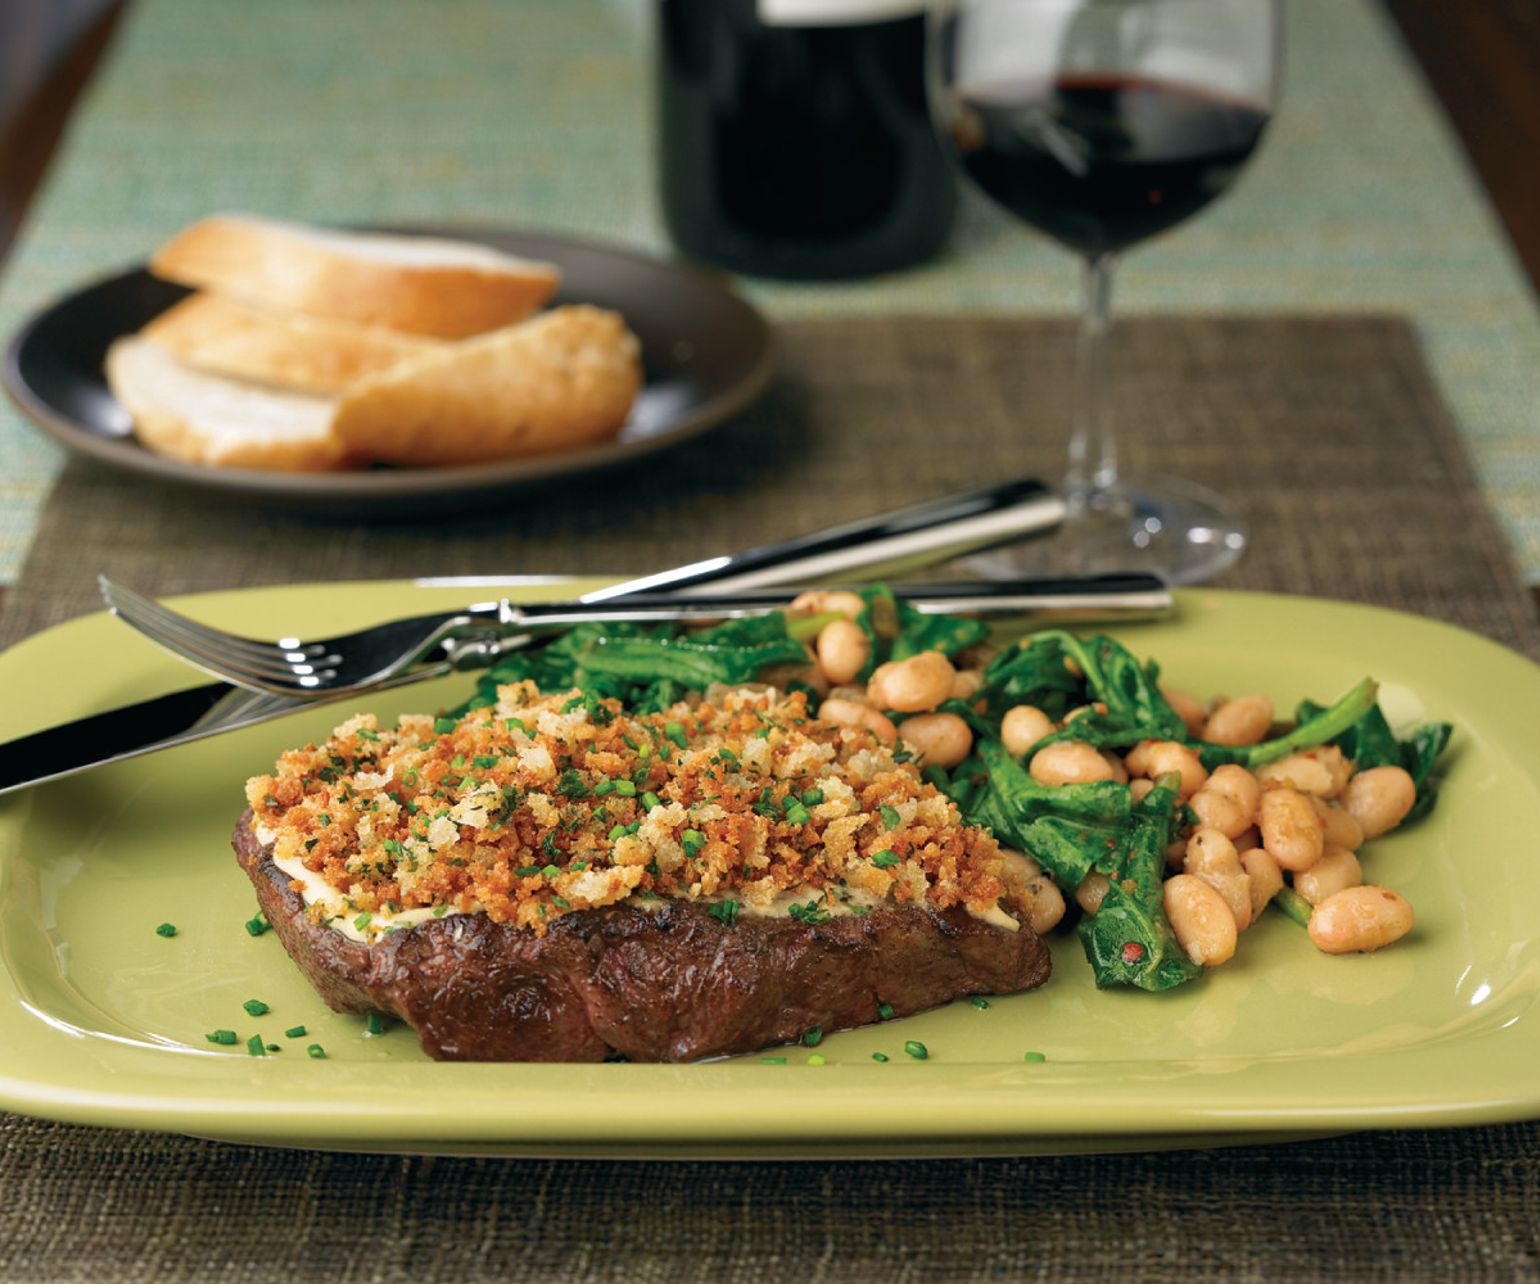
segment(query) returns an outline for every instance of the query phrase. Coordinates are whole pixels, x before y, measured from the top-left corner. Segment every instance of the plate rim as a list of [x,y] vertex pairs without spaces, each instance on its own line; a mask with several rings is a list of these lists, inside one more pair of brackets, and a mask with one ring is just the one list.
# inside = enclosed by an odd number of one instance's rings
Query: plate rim
[[435,496],[480,496],[556,477],[575,476],[619,465],[679,445],[729,421],[755,403],[767,389],[779,361],[775,332],[763,312],[741,293],[699,265],[683,259],[663,257],[638,247],[593,238],[573,237],[533,228],[389,221],[354,229],[420,236],[454,236],[472,240],[510,236],[536,238],[584,252],[598,252],[672,271],[731,302],[756,334],[757,348],[753,362],[733,386],[712,396],[668,428],[629,442],[613,440],[575,450],[474,464],[415,469],[300,473],[200,465],[151,452],[130,438],[109,438],[83,427],[39,397],[21,372],[22,355],[41,325],[85,294],[149,274],[147,259],[100,274],[51,298],[30,312],[8,340],[0,366],[0,380],[13,405],[45,435],[70,452],[138,476],[208,491],[271,500],[377,503]]
[[[682,1123],[736,1123],[738,1130],[707,1143],[693,1132],[692,1153],[743,1155],[758,1145],[799,1150],[782,1117],[743,1118],[742,1102],[794,1082],[810,1086],[823,1076],[814,1100],[821,1120],[846,1153],[890,1156],[946,1146],[976,1153],[1017,1145],[1023,1154],[1103,1141],[1110,1147],[1161,1143],[1160,1138],[1211,1137],[1217,1145],[1239,1133],[1285,1136],[1376,1127],[1428,1127],[1508,1122],[1540,1116],[1540,1084],[1500,1072],[1485,1090],[1469,1088],[1435,1099],[1394,1087],[1374,1101],[1324,1094],[1313,1106],[1266,1110],[1181,1102],[1136,1122],[1112,1109],[1100,1125],[1081,1109],[1043,1118],[1037,1093],[1064,1071],[1051,1062],[1038,1066],[954,1065],[965,1083],[971,1079],[981,1095],[938,1102],[953,1087],[926,1080],[920,1066],[843,1064],[835,1085],[826,1066],[756,1064],[580,1067],[589,1074],[642,1078],[648,1086],[686,1087],[710,1074],[719,1088],[727,1075],[734,1107],[729,1113],[691,1093],[611,1133],[612,1151],[638,1157],[667,1149]],[[378,1112],[329,1110],[323,1135],[314,1110],[284,1106],[284,1085],[314,1085],[299,1065],[263,1065],[264,1089],[239,1107],[219,1092],[158,1094],[75,1086],[41,1075],[19,1076],[0,1045],[0,1106],[65,1121],[187,1132],[233,1140],[296,1145],[374,1145],[448,1153],[456,1143],[483,1142],[504,1153],[549,1153],[578,1142],[560,1121],[525,1120],[529,1127],[489,1134],[482,1125],[439,1112],[390,1121],[384,1134]],[[1384,607],[1279,594],[1199,589],[1178,592],[1181,608],[1196,607],[1204,598],[1270,600],[1368,612],[1477,644],[1496,663],[1519,665],[1530,683],[1540,683],[1540,667],[1509,647],[1453,624]],[[1447,1075],[1476,1045],[1518,1038],[1531,1053],[1538,1047],[1540,1011],[1528,1018],[1475,1030],[1463,1037],[1366,1054],[1425,1060]],[[218,607],[218,599],[311,592],[405,590],[439,595],[463,592],[457,585],[424,587],[416,581],[354,581],[323,585],[273,586],[187,595],[181,601]],[[25,662],[56,633],[102,617],[100,613],[52,626],[0,653],[0,667]],[[524,1080],[544,1081],[547,1105],[559,1101],[575,1067],[520,1067]],[[444,1065],[445,1077],[468,1085],[508,1073],[506,1065]],[[217,1059],[216,1076],[251,1082],[244,1058],[194,1052]],[[335,1061],[331,1067],[378,1079],[390,1066]],[[0,992],[9,1011],[17,996],[9,960],[0,971]],[[1518,1059],[1497,1047],[1481,1063],[1493,1066]],[[988,1128],[979,1127],[981,1105],[998,1109]],[[878,1115],[870,1107],[877,1094],[888,1107]],[[1115,1065],[1102,1064],[1101,1071],[1115,1084]],[[1305,1065],[1329,1065],[1335,1058],[1314,1057]],[[184,673],[168,659],[166,673]],[[919,1111],[925,1126],[911,1125]],[[817,1149],[805,1135],[803,1149]]]

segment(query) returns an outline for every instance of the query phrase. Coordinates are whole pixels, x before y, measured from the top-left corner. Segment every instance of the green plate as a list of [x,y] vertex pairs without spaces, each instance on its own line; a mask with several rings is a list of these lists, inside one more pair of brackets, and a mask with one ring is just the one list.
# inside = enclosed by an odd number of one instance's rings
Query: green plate
[[[1540,1116],[1540,886],[1532,870],[1540,813],[1532,722],[1540,703],[1540,669],[1486,640],[1428,620],[1339,603],[1236,593],[1186,592],[1175,619],[1122,630],[1130,647],[1160,660],[1170,681],[1199,695],[1264,690],[1284,709],[1300,697],[1332,698],[1368,672],[1380,679],[1393,722],[1432,713],[1457,725],[1441,804],[1426,822],[1369,846],[1366,873],[1410,897],[1419,918],[1410,938],[1379,955],[1327,958],[1276,911],[1245,935],[1235,962],[1167,996],[1096,992],[1073,936],[1054,936],[1055,977],[1039,991],[827,1037],[817,1051],[781,1049],[787,1064],[763,1064],[758,1056],[686,1066],[432,1064],[403,1025],[369,1038],[361,1020],[329,1013],[269,933],[256,939],[242,929],[256,902],[227,845],[248,775],[269,769],[281,749],[324,735],[346,711],[322,709],[0,799],[0,1107],[54,1119],[286,1145],[446,1153],[776,1156],[995,1154],[1216,1144],[1375,1127],[1488,1123]],[[187,684],[188,671],[103,615],[48,630],[0,656],[0,739]],[[190,613],[250,634],[324,633],[485,595],[485,590],[386,583],[256,590],[188,598]],[[462,676],[365,702],[384,717],[454,702],[469,684]],[[243,1041],[258,1032],[283,1051],[251,1058]],[[204,1041],[218,1027],[239,1032],[234,1050]],[[563,594],[566,585],[509,589],[527,597]],[[910,1038],[928,1045],[926,1062],[904,1055]],[[254,1019],[241,1008],[255,997],[272,1011]]]

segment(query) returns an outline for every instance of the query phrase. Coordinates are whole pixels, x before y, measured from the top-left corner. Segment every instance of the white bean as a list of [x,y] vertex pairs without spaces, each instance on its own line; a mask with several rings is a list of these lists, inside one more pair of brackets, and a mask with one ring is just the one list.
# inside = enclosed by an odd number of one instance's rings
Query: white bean
[[1263,793],[1259,805],[1259,826],[1264,847],[1284,869],[1298,872],[1308,868],[1319,860],[1324,848],[1322,824],[1306,796],[1290,788],[1274,788]]
[[1030,928],[1038,935],[1044,935],[1061,921],[1067,907],[1062,893],[1053,881],[1030,856],[1010,849],[1002,849],[1001,881]]
[[1113,770],[1097,750],[1084,742],[1072,741],[1057,741],[1046,746],[1033,756],[1029,765],[1029,773],[1036,782],[1043,785],[1063,785],[1113,780]]
[[1416,787],[1409,773],[1400,767],[1384,766],[1367,770],[1356,775],[1349,781],[1342,797],[1344,807],[1359,822],[1366,840],[1374,838],[1396,827],[1403,820],[1415,801]]
[[823,701],[818,710],[818,718],[826,723],[855,727],[863,727],[872,732],[885,745],[890,747],[897,743],[897,731],[891,720],[877,710],[852,700],[831,697]]
[[1219,706],[1204,724],[1201,738],[1212,743],[1233,746],[1255,745],[1265,739],[1273,718],[1273,706],[1270,699],[1261,695],[1250,695],[1229,700]]
[[1237,852],[1227,836],[1217,829],[1204,827],[1196,830],[1188,842],[1184,855],[1183,872],[1200,879],[1219,892],[1231,910],[1237,931],[1244,931],[1250,924],[1252,917],[1250,878],[1242,866]]
[[853,622],[864,609],[864,602],[856,593],[845,590],[807,590],[794,597],[787,610],[788,615],[798,617],[837,612]]
[[1375,884],[1343,889],[1316,906],[1309,921],[1308,931],[1312,941],[1324,952],[1338,954],[1376,950],[1401,938],[1413,927],[1414,915],[1410,903],[1393,891]]
[[871,643],[866,633],[855,623],[845,618],[828,623],[818,634],[816,648],[819,667],[830,682],[836,685],[851,682],[865,665],[870,655]]
[[1224,898],[1209,884],[1192,875],[1179,874],[1165,882],[1163,889],[1163,907],[1179,945],[1193,962],[1206,967],[1216,966],[1233,957],[1237,942],[1236,919]]
[[1361,885],[1363,881],[1362,867],[1353,852],[1341,847],[1327,846],[1321,858],[1308,869],[1295,874],[1294,889],[1313,905],[1318,905],[1344,889]]
[[1017,705],[1007,711],[1002,721],[1001,732],[1002,743],[1008,752],[1017,757],[1024,755],[1038,742],[1054,730],[1054,723],[1041,709],[1030,705]]
[[1200,738],[1207,718],[1207,713],[1203,704],[1184,691],[1172,688],[1161,688],[1161,693],[1174,712],[1182,719],[1190,735],[1196,738]]
[[899,661],[891,661],[878,667],[868,681],[868,692],[876,705],[901,712],[920,712],[934,709],[950,696],[957,672],[949,659],[938,651],[926,651]]
[[972,750],[973,734],[965,719],[951,713],[938,712],[920,715],[902,720],[897,729],[900,737],[922,756],[925,764],[949,768],[954,767],[963,761]]
[[1254,847],[1241,851],[1240,860],[1250,879],[1252,922],[1257,920],[1283,885],[1283,877],[1281,869],[1274,858],[1261,847]]
[[1353,815],[1338,804],[1320,798],[1312,797],[1312,803],[1322,823],[1325,844],[1355,851],[1364,844],[1365,838],[1362,827]]

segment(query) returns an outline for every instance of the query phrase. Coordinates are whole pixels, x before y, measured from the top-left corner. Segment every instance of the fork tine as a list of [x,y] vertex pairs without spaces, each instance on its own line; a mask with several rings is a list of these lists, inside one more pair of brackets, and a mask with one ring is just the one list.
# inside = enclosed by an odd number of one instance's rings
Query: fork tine
[[[258,689],[285,694],[311,694],[333,674],[326,663],[294,663],[286,660],[277,648],[267,647],[265,654],[255,647],[243,654],[224,644],[226,636],[167,610],[131,590],[107,583],[102,588],[118,616],[156,643],[214,675]],[[334,664],[341,661],[328,655],[324,659]]]
[[177,638],[198,650],[212,660],[226,662],[252,672],[280,676],[313,672],[336,665],[340,658],[317,646],[311,654],[284,650],[271,646],[262,647],[238,642],[216,631],[200,627],[171,612],[151,609],[146,611],[136,606],[121,613],[131,622],[146,627],[153,627],[159,633]]
[[120,614],[121,618],[152,641],[213,675],[253,689],[282,694],[305,694],[322,684],[329,670],[313,675],[298,675],[292,669],[259,668],[243,661],[211,650],[183,634],[163,629],[157,621],[133,618],[127,614]]
[[99,581],[104,598],[120,614],[140,619],[156,618],[166,626],[189,636],[204,638],[212,645],[250,656],[263,658],[280,657],[287,662],[314,662],[328,650],[326,643],[306,643],[294,638],[295,646],[287,647],[274,642],[265,642],[213,628],[172,610],[159,602],[100,576]]

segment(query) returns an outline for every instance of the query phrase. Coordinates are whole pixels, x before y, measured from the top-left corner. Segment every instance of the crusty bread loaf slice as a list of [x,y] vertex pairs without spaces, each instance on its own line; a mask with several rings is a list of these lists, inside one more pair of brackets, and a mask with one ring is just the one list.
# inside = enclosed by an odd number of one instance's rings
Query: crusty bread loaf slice
[[506,326],[527,316],[548,299],[559,282],[559,270],[552,264],[522,259],[480,245],[441,239],[320,229],[247,215],[227,214],[208,217],[179,232],[153,255],[149,266],[156,275],[186,285],[210,289],[253,304],[442,338],[461,338]]
[[210,465],[284,471],[322,471],[344,467],[350,461],[332,429],[335,400],[259,387],[188,368],[153,340],[134,335],[114,342],[107,356],[107,379],[114,395],[129,411],[140,439],[151,449],[183,460]]
[[447,341],[343,321],[255,307],[203,290],[186,298],[151,321],[141,332],[190,367],[254,382],[326,395],[339,393],[366,376],[379,373],[411,358],[426,355],[448,346]]
[[586,305],[556,308],[520,324],[406,362],[362,381],[342,397],[333,426],[337,436],[355,455],[409,465],[466,463],[573,448],[611,436],[623,426],[642,383],[639,343],[617,313]]

